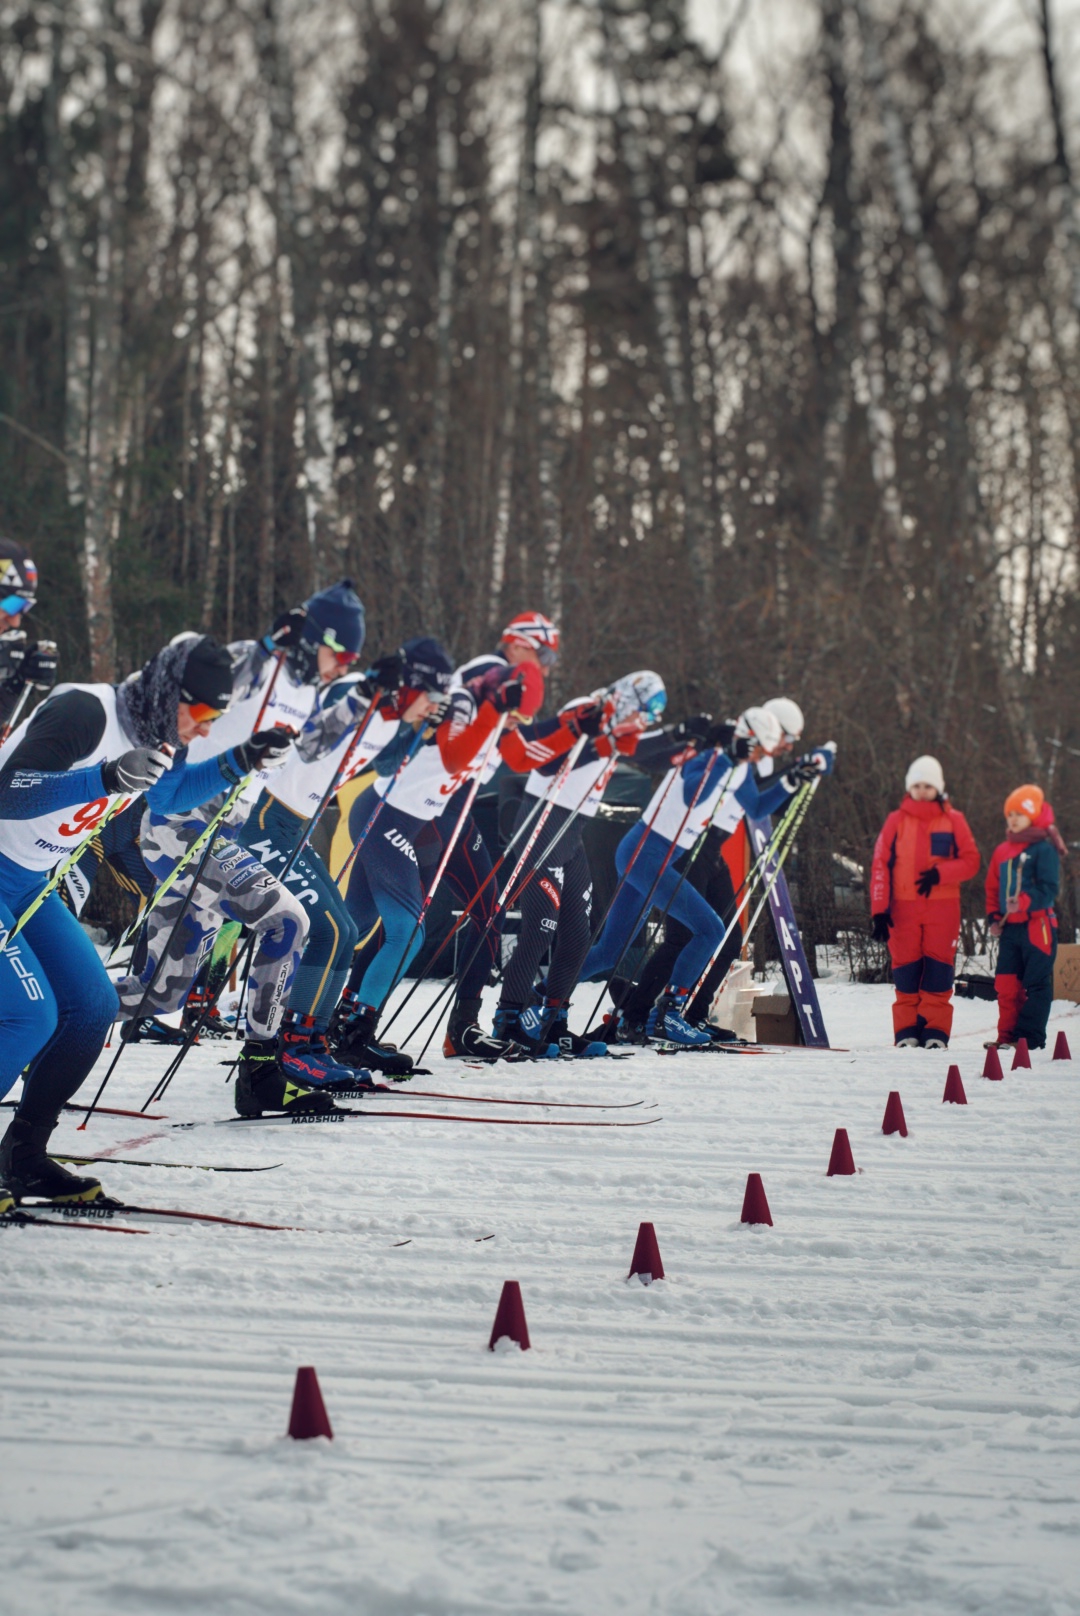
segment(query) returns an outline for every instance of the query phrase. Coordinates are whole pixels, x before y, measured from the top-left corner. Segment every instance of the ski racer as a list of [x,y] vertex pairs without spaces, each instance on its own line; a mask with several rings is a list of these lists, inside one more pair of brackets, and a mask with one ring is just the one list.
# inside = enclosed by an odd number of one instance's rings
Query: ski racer
[[798,779],[783,777],[763,793],[748,772],[735,785],[734,774],[739,765],[779,749],[784,735],[779,719],[762,707],[750,707],[733,724],[718,725],[707,738],[706,747],[673,764],[635,825],[616,849],[616,867],[621,881],[602,931],[584,963],[583,978],[597,980],[611,977],[653,906],[674,915],[691,934],[672,965],[670,983],[646,1015],[646,1036],[692,1048],[710,1045],[710,1033],[689,1024],[684,1014],[689,991],[698,981],[725,936],[724,921],[688,881],[680,880],[679,862],[702,836],[729,787],[746,811],[757,817],[775,811],[798,789]]
[[874,939],[888,944],[895,992],[893,1011],[894,1042],[897,1047],[947,1048],[953,1020],[952,991],[960,921],[960,884],[976,875],[982,860],[965,817],[947,801],[942,766],[936,758],[926,755],[913,760],[905,779],[906,793],[899,808],[888,816],[875,844],[871,871],[870,900]]
[[64,1104],[76,1093],[97,1058],[117,1009],[117,995],[89,938],[54,889],[34,908],[48,886],[49,872],[130,799],[144,790],[155,811],[187,811],[221,789],[224,771],[236,765],[231,752],[194,765],[187,748],[196,734],[209,732],[208,715],[222,705],[230,687],[230,661],[226,651],[204,636],[167,646],[121,684],[60,685],[0,750],[0,922],[5,938],[0,960],[0,1095],[25,1071],[24,1089],[11,1124],[0,1143],[0,1181],[16,1196],[63,1201],[92,1199],[101,1192],[97,1178],[76,1176],[48,1157],[47,1144]]
[[57,648],[54,642],[40,639],[29,648],[22,619],[35,606],[38,577],[36,566],[23,547],[4,535],[0,535],[0,745],[7,737],[32,690],[48,691],[55,684],[57,669]]
[[1023,1037],[1031,1050],[1045,1047],[1047,1025],[1052,1003],[1058,926],[1055,908],[1062,861],[1068,852],[1055,823],[1053,810],[1038,785],[1024,785],[1011,792],[1003,805],[1008,833],[992,854],[986,878],[986,907],[992,933],[1000,938],[994,985],[999,1009],[997,1047],[1012,1047]]
[[[673,744],[670,732],[648,729],[658,724],[668,700],[662,678],[652,670],[641,670],[563,706],[558,716],[568,744],[552,747],[553,757],[530,772],[518,814],[518,829],[535,813],[537,798],[547,799],[564,766],[561,755],[583,736],[586,740],[544,814],[542,829],[519,878],[520,928],[516,946],[506,965],[500,1003],[495,1020],[495,1034],[518,1043],[534,1056],[602,1056],[608,1052],[605,1043],[569,1032],[568,1005],[590,945],[592,878],[581,834],[581,821],[595,816],[618,757],[634,758],[644,769],[670,762]],[[552,956],[537,1003],[534,992],[537,970],[549,947]]]

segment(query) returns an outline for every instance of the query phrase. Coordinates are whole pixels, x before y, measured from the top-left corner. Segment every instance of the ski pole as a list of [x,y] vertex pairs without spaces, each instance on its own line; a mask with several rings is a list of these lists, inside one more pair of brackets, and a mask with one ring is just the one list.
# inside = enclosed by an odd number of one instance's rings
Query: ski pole
[[[536,873],[538,866],[534,865],[524,876],[519,886],[514,886],[531,853],[542,829],[542,821],[535,828],[499,898],[489,919],[464,965],[458,973],[458,977],[465,976],[484,943],[488,933],[498,921],[502,911],[519,898]],[[578,817],[585,804],[592,795],[602,796],[619,760],[618,754],[613,752],[610,763],[600,776],[593,782],[552,839],[544,854],[548,857]],[[429,1015],[436,1012],[434,1023],[418,1059],[422,1060],[441,1020],[441,1005],[455,984],[452,977],[421,1017],[406,1039],[406,1043],[417,1033]]]
[[[772,837],[763,850],[762,878],[765,888],[744,935],[744,945],[749,942],[778,878],[783,864],[794,845],[795,838],[807,813],[818,782],[814,781],[803,787],[798,799],[778,829],[784,831],[782,845],[778,842],[777,848],[773,850]],[[771,874],[767,871],[770,854],[777,859]]]
[[[631,929],[614,965],[606,978],[582,1036],[587,1036],[599,1011],[611,980],[618,970],[642,924],[650,912],[653,897],[678,847],[679,840],[698,800],[712,766],[710,762],[703,771],[690,803],[664,857]],[[643,832],[625,872],[624,877],[629,874],[631,864],[643,848],[651,828],[651,823]],[[614,904],[614,896],[608,910],[609,914]]]
[[[382,1030],[384,1034],[404,1009],[423,981],[432,974],[434,965],[465,924],[469,916],[519,840],[528,834],[538,815],[543,815],[537,833],[541,830],[566,778],[589,738],[582,735],[564,759],[557,774],[545,794],[536,798],[535,805],[512,835],[506,847],[463,910],[452,928],[443,939],[399,1005],[394,1009]],[[535,842],[534,836],[529,845],[529,849]]]
[[[816,789],[817,781],[802,787],[789,805],[780,823],[748,873],[742,895],[734,910],[730,924],[736,923],[747,908],[758,884],[766,879],[765,871],[769,861],[779,855],[781,866],[809,805],[809,798]],[[723,938],[691,989],[687,1000],[691,1002],[700,990],[717,959],[723,946]],[[757,913],[743,938],[744,946],[757,919]],[[767,900],[770,885],[763,901]]]
[[77,845],[73,851],[53,873],[41,891],[22,913],[5,941],[4,946],[8,946],[58,887],[72,868],[77,864],[93,840],[117,812],[129,805],[131,798],[117,797],[93,828]]
[[281,650],[275,653],[275,667],[270,679],[252,731],[253,735],[260,730],[263,718],[272,699],[277,680],[285,660],[286,652]]
[[432,881],[422,901],[418,915],[404,948],[390,985],[378,1008],[381,1009],[399,982],[406,968],[413,941],[423,926],[425,918],[468,818],[489,759],[500,738],[508,717],[508,713],[502,713],[492,733],[482,759],[475,772],[453,832],[447,840]]
[[378,816],[400,778],[426,738],[429,732],[425,724],[421,723],[419,730],[397,768],[386,791],[378,800],[374,808],[338,872],[331,876],[339,886],[349,872],[355,859],[368,837]]
[[0,747],[4,744],[18,723],[20,714],[33,688],[31,684],[25,683],[9,716],[0,734]]

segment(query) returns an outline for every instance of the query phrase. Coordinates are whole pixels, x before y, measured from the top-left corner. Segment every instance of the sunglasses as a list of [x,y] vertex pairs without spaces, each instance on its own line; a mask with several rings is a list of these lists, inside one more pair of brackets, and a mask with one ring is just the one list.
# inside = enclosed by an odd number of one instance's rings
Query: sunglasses
[[325,629],[321,644],[333,653],[337,662],[340,667],[347,667],[359,660],[360,652],[354,652],[346,649],[336,638],[332,629]]
[[19,615],[30,611],[35,605],[37,600],[33,597],[11,594],[0,599],[0,610],[10,616]]
[[213,722],[221,716],[224,710],[202,703],[188,703],[189,712],[193,720],[197,723]]

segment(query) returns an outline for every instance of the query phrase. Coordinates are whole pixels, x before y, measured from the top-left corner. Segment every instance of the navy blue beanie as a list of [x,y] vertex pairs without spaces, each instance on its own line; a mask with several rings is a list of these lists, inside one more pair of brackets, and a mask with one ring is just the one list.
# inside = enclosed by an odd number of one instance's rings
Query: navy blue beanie
[[354,589],[351,578],[343,581],[314,595],[306,602],[307,619],[303,638],[316,645],[324,643],[359,656],[364,644],[366,628],[364,608]]
[[450,687],[453,670],[452,660],[440,642],[430,637],[418,637],[407,640],[400,649],[406,665],[406,683],[410,688],[426,690],[431,693],[445,693]]

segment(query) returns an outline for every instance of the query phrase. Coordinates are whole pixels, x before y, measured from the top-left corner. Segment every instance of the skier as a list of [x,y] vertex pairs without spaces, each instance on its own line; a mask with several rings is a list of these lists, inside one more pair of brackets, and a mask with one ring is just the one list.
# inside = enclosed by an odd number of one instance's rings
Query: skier
[[[709,823],[738,765],[778,749],[784,735],[778,718],[761,707],[750,707],[731,725],[721,725],[708,737],[707,747],[673,764],[636,824],[621,841],[615,855],[620,885],[602,931],[584,963],[584,979],[606,979],[616,969],[653,905],[668,912],[685,925],[691,935],[672,965],[670,982],[646,1015],[645,1035],[691,1048],[708,1046],[711,1034],[689,1024],[684,1015],[689,990],[699,978],[726,934],[723,921],[688,881],[679,881],[678,859],[693,847]],[[796,791],[798,782],[784,777],[767,794],[760,793],[752,779],[746,777],[732,790],[750,813],[768,813]]]
[[[317,1085],[351,1076],[317,1044],[309,1028],[301,1037],[280,1024],[315,916],[320,955],[331,952],[338,897],[329,880],[310,864],[297,874],[298,891],[284,886],[246,843],[241,829],[261,788],[291,754],[293,732],[306,724],[309,756],[319,752],[329,709],[311,715],[322,685],[328,685],[358,658],[364,640],[364,612],[348,579],[286,613],[263,641],[232,644],[232,701],[218,722],[213,745],[233,745],[242,766],[228,783],[235,786],[252,770],[259,776],[236,803],[216,836],[194,892],[192,883],[200,861],[193,859],[147,919],[145,965],[116,984],[126,1016],[161,1015],[182,1005],[221,922],[242,923],[260,939],[250,967],[245,1014],[248,1037],[241,1054],[236,1093],[245,1115],[267,1110],[302,1112],[330,1109],[330,1095],[316,1092]],[[141,827],[141,851],[158,882],[168,878],[223,804],[221,794],[191,814],[165,815],[150,808]],[[275,727],[252,738],[251,727],[260,717]],[[342,737],[340,727],[324,740],[327,748]],[[336,716],[360,716],[352,704]],[[194,758],[210,743],[198,742],[191,749]]]
[[[673,743],[669,731],[645,732],[658,724],[668,700],[662,678],[649,669],[622,677],[609,686],[565,704],[558,717],[568,743],[557,748],[564,753],[582,735],[588,739],[557,792],[538,839],[519,878],[520,932],[505,969],[501,998],[495,1019],[495,1034],[519,1044],[532,1055],[553,1058],[561,1054],[591,1058],[607,1055],[605,1042],[569,1032],[568,1005],[589,948],[593,882],[581,834],[581,820],[595,817],[602,798],[601,784],[615,755],[633,758],[645,769],[670,761]],[[535,807],[536,798],[546,798],[562,766],[559,754],[530,772],[518,816],[519,827]],[[534,990],[538,966],[550,947],[551,959],[537,1002]]]
[[[538,709],[544,690],[538,667],[528,662],[500,669],[468,685],[456,683],[451,659],[439,641],[424,637],[407,641],[401,650],[405,665],[405,701],[426,692],[434,698],[426,741],[391,779],[378,782],[352,804],[349,830],[355,844],[365,837],[348,877],[347,902],[361,937],[382,922],[383,940],[372,958],[362,952],[355,963],[335,1026],[337,1057],[349,1064],[373,1067],[391,1076],[405,1076],[412,1068],[411,1058],[378,1042],[375,1029],[385,1001],[423,943],[424,927],[418,923],[424,900],[418,842],[446,812],[449,803],[495,757],[494,733],[502,717],[523,710],[528,717]],[[458,835],[461,808],[444,835]],[[369,836],[364,827],[378,813],[378,827]],[[467,884],[475,892],[475,868]]]
[[30,647],[21,619],[35,607],[38,576],[36,566],[23,547],[0,534],[0,745],[5,740],[32,690],[48,691],[55,684],[57,669],[57,648],[54,642],[40,639]]
[[[713,1000],[741,949],[743,936],[732,878],[722,850],[745,816],[759,819],[784,808],[791,799],[788,787],[821,772],[831,772],[835,758],[835,746],[799,759],[786,771],[787,783],[781,796],[768,782],[782,755],[792,749],[802,737],[805,719],[797,703],[784,696],[763,702],[763,709],[779,720],[783,734],[775,750],[754,749],[761,755],[736,764],[713,811],[710,825],[693,850],[680,855],[675,867],[725,922],[727,929],[720,951],[685,1011],[685,1020],[718,1044],[735,1040],[734,1030],[713,1024],[709,1017]],[[644,1042],[646,1017],[669,981],[677,958],[691,936],[686,927],[669,912],[660,946],[648,957],[635,987],[614,978],[610,990],[618,1008],[608,1020],[624,1041]]]
[[1045,1048],[1047,1024],[1052,1004],[1054,964],[1057,950],[1057,919],[1054,907],[1060,879],[1061,861],[1068,853],[1056,825],[1053,810],[1038,785],[1024,785],[1011,792],[1004,805],[1008,836],[993,852],[986,877],[986,906],[992,932],[1000,941],[994,984],[999,1008],[997,1047],[1013,1047],[1022,1036],[1030,1048]]
[[[115,810],[143,790],[156,810],[187,810],[220,788],[224,769],[235,761],[229,754],[192,765],[187,748],[195,735],[208,729],[207,715],[222,706],[230,687],[228,654],[210,639],[201,636],[164,649],[120,685],[60,685],[0,750],[0,924],[5,938],[0,960],[0,1092],[4,1094],[26,1068],[24,1089],[13,1120],[0,1144],[0,1181],[15,1195],[63,1201],[92,1199],[101,1192],[98,1179],[73,1175],[48,1157],[47,1144],[62,1109],[92,1068],[117,1009],[116,993],[88,937],[54,890],[29,913],[47,887],[49,873]],[[27,922],[15,937],[11,933],[22,915]]]
[[899,808],[889,815],[875,844],[871,871],[870,898],[874,939],[888,944],[895,990],[893,1013],[894,1042],[897,1047],[947,1048],[953,1019],[952,993],[960,920],[960,884],[976,875],[982,860],[965,817],[947,801],[942,766],[936,758],[924,755],[915,760],[906,773],[904,798]]

